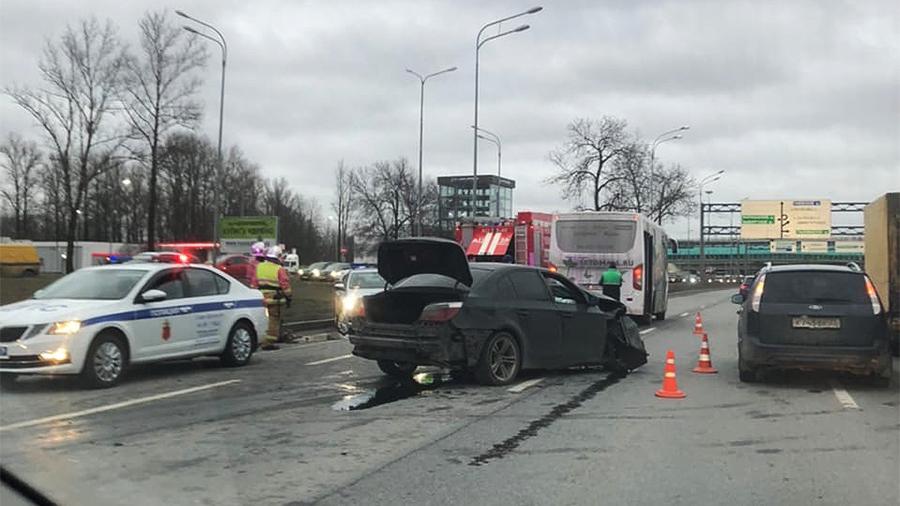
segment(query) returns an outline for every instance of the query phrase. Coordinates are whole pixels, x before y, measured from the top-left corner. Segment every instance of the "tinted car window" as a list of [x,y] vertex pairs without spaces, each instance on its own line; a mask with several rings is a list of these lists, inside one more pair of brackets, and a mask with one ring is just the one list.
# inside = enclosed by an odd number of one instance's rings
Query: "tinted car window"
[[165,292],[167,296],[167,300],[182,298],[185,296],[184,290],[182,270],[170,270],[164,272],[149,285],[145,291],[152,289],[156,289]]
[[218,275],[214,275],[215,281],[217,288],[218,294],[225,294],[229,293],[230,289],[230,282],[224,278]]
[[190,269],[186,271],[187,281],[190,286],[190,295],[195,297],[217,295],[219,291],[215,280],[216,276],[211,272],[199,269]]
[[121,299],[127,295],[138,281],[146,275],[146,271],[125,269],[99,269],[97,270],[84,270],[76,271],[60,279],[42,290],[33,297],[37,299],[52,299],[57,298],[80,299],[115,300]]
[[549,294],[546,286],[538,271],[522,270],[510,273],[509,278],[513,285],[519,299],[545,301],[549,299]]
[[499,279],[495,288],[495,292],[497,297],[504,300],[513,300],[519,297],[518,296],[512,283],[508,276],[504,276]]
[[560,281],[550,276],[545,276],[545,278],[547,285],[554,297],[554,301],[558,303],[575,304],[579,302],[580,298],[573,293],[571,289]]
[[860,274],[839,272],[815,271],[801,271],[789,272],[771,272],[766,275],[764,289],[761,302],[766,303],[786,303],[809,304],[833,303],[856,304],[870,304],[870,300],[866,291],[864,276]]
[[237,256],[228,260],[228,264],[231,265],[235,265],[246,264],[247,262],[247,258],[242,256]]

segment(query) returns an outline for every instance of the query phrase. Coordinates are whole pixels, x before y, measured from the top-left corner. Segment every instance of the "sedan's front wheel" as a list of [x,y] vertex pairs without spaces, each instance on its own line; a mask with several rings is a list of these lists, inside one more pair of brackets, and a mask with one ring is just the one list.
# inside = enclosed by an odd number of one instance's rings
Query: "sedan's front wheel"
[[521,352],[515,337],[506,332],[498,332],[487,340],[483,347],[480,359],[475,369],[476,379],[481,383],[491,385],[506,385],[515,380],[521,368],[522,360]]
[[119,383],[124,373],[127,361],[126,351],[121,339],[113,334],[101,334],[94,340],[87,353],[81,375],[85,385],[91,388],[106,388],[114,386]]

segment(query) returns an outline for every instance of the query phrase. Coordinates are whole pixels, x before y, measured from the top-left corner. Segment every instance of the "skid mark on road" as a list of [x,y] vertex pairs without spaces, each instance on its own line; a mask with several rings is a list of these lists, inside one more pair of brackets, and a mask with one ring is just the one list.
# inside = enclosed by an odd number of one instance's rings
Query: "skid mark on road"
[[499,443],[493,445],[491,449],[475,457],[468,464],[472,466],[478,466],[486,464],[492,460],[502,458],[514,450],[524,441],[536,435],[542,429],[548,426],[561,417],[579,407],[586,401],[592,398],[610,386],[620,381],[625,376],[617,373],[611,373],[604,378],[592,384],[566,402],[555,406],[546,414],[540,418],[531,422],[523,429],[513,436]]
[[0,432],[39,425],[51,422],[76,418],[118,409],[134,405],[146,403],[201,391],[241,382],[239,379],[234,379],[170,392],[134,399],[122,402],[88,409],[80,411],[61,414],[28,421],[19,422],[0,427]]
[[343,356],[334,357],[306,363],[304,365],[310,366],[323,364],[337,361],[347,359],[353,357],[353,354],[341,355]]
[[536,385],[543,381],[545,378],[537,378],[525,381],[507,389],[508,392],[516,393],[520,393],[526,389]]

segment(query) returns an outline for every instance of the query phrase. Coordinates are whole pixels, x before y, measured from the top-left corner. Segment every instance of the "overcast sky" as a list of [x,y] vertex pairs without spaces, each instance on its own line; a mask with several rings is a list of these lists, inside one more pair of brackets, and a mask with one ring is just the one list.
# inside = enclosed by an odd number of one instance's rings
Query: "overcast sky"
[[[576,117],[619,116],[646,138],[687,123],[691,127],[682,140],[665,143],[657,151],[658,160],[685,165],[697,178],[724,168],[727,174],[712,186],[715,201],[736,201],[742,198],[824,198],[867,201],[888,190],[900,190],[900,4],[895,1],[543,1],[544,11],[521,19],[532,29],[488,43],[481,51],[480,125],[501,135],[503,142],[503,175],[517,179],[516,210],[569,210],[556,189],[541,182],[553,171],[546,154],[564,140],[566,124]],[[459,70],[428,81],[425,99],[425,172],[431,176],[472,173],[474,39],[480,25],[542,3],[517,1],[222,1],[97,0],[93,1],[3,0],[0,7],[0,84],[37,84],[37,62],[45,38],[58,39],[66,24],[90,15],[114,20],[124,38],[134,44],[137,20],[148,9],[181,9],[220,28],[229,44],[224,143],[237,144],[271,176],[285,176],[296,191],[327,205],[333,193],[331,171],[340,158],[352,166],[405,156],[415,163],[418,137],[419,82],[403,69],[427,73],[457,65]],[[201,130],[214,139],[217,125],[219,79],[216,52],[212,52],[200,97],[207,107]],[[0,97],[0,136],[13,130],[38,140],[40,133],[24,113],[5,96]],[[494,145],[481,142],[479,162],[482,172],[496,170]],[[677,237],[685,236],[685,219],[668,227]]]

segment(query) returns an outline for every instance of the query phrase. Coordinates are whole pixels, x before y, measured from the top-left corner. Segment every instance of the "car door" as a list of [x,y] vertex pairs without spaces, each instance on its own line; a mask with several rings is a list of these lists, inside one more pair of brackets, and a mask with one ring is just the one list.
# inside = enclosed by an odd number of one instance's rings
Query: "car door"
[[555,367],[561,363],[563,351],[562,344],[562,321],[548,290],[538,271],[533,269],[521,269],[510,272],[507,276],[515,291],[516,297],[512,308],[515,312],[524,335],[525,365],[529,367]]
[[210,270],[192,267],[184,271],[185,281],[188,288],[189,300],[193,308],[192,315],[192,334],[190,348],[196,351],[218,350],[223,348],[231,323],[231,311],[236,308],[236,302],[230,299],[227,293],[220,290],[221,282],[225,280]]
[[184,281],[183,267],[161,270],[145,284],[140,293],[153,289],[160,290],[167,294],[166,299],[154,302],[141,302],[138,296],[135,317],[132,327],[137,348],[132,350],[132,359],[138,361],[171,356],[183,353],[189,348],[193,338],[193,310],[187,297],[187,288]]
[[588,363],[600,363],[604,357],[606,329],[607,321],[599,309],[589,306],[583,293],[564,277],[553,273],[543,272],[542,275],[547,283],[554,298],[554,305],[556,311],[562,319],[562,360],[565,366]]

